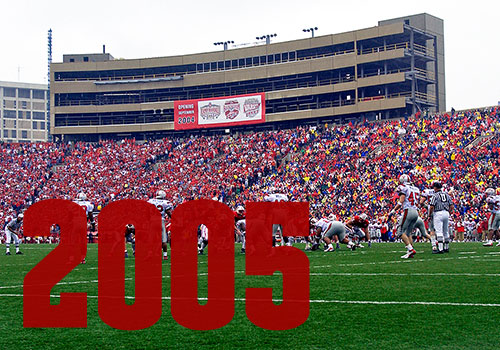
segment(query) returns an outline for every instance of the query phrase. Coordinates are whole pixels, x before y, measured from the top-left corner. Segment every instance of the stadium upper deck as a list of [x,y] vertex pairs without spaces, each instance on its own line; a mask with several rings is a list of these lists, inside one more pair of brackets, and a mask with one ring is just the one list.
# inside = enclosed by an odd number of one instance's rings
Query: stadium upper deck
[[[419,110],[439,111],[445,110],[443,21],[427,13],[379,22],[378,26],[361,30],[278,43],[213,52],[180,56],[124,60],[114,60],[110,54],[65,55],[62,63],[54,63],[51,67],[51,133],[56,137],[72,140],[96,141],[100,139],[133,137],[137,139],[154,138],[186,131],[174,131],[174,101],[214,98],[260,93],[264,93],[265,101],[262,105],[263,122],[252,126],[234,126],[232,130],[265,129],[322,121],[345,122],[356,119],[384,119],[410,115]],[[217,133],[226,129],[220,127],[209,129]]]

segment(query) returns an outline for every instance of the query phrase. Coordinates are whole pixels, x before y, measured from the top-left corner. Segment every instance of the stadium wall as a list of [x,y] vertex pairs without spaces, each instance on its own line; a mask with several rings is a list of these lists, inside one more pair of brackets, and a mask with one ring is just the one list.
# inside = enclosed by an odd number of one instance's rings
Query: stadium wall
[[[445,110],[444,67],[442,20],[425,13],[407,17],[379,22],[378,26],[359,30],[304,39],[212,52],[168,57],[116,60],[110,54],[64,55],[62,63],[53,63],[51,67],[51,133],[58,139],[96,141],[101,139],[132,137],[142,139],[162,137],[170,134],[195,133],[217,133],[291,127],[302,124],[323,122],[340,123],[363,119],[374,120],[403,117],[417,112]],[[187,131],[174,130],[174,101],[216,98],[265,93],[265,122],[261,124]]]

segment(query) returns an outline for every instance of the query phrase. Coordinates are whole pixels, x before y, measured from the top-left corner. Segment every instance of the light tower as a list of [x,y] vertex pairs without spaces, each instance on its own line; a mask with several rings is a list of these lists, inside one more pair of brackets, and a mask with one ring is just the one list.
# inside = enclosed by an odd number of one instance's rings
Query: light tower
[[50,70],[52,59],[52,29],[48,29],[48,62],[47,85],[48,89],[47,94],[47,113],[48,119],[46,120],[47,130],[48,141],[52,141],[52,137],[50,133],[50,81],[51,77]]

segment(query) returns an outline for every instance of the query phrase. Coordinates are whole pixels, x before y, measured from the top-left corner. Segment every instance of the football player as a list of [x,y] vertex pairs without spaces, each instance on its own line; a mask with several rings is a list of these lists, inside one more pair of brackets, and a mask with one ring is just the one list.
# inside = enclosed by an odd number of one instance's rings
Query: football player
[[168,260],[168,237],[165,224],[165,217],[171,218],[173,207],[172,203],[165,199],[166,197],[166,192],[162,190],[158,190],[156,194],[156,198],[153,198],[147,201],[154,205],[159,209],[162,216],[162,240],[163,260]]
[[244,237],[239,230],[237,226],[238,221],[245,219],[245,215],[244,208],[243,206],[239,205],[236,210],[236,211],[233,212],[234,216],[235,226],[235,240],[236,242],[240,242],[240,240],[243,244]]
[[129,258],[127,249],[126,245],[128,241],[129,242],[132,244],[133,254],[135,257],[135,226],[132,224],[127,224],[125,230],[125,258]]
[[[490,212],[490,217],[488,221],[488,225],[487,242],[482,245],[484,246],[493,246],[493,234],[500,229],[500,195],[496,194],[494,188],[488,188],[485,193],[486,201],[488,208]],[[496,246],[500,246],[499,242]]]
[[[424,218],[429,211],[430,207],[430,201],[434,194],[434,189],[425,189],[421,194],[420,201],[420,205],[424,211]],[[430,217],[426,220],[428,225],[428,233],[430,237],[432,248],[432,253],[434,254],[439,253],[436,237],[434,225],[433,217]],[[419,224],[417,221],[417,225]],[[424,227],[425,229],[425,222]]]
[[208,228],[203,224],[201,224],[198,229],[198,255],[203,255],[205,247],[208,245]]
[[346,234],[346,227],[341,222],[337,221],[329,221],[326,217],[319,220],[312,218],[309,224],[313,227],[314,233],[317,237],[321,237],[326,244],[325,252],[332,252],[335,250],[333,246],[333,237],[337,236],[339,242],[346,244],[349,249],[355,250],[356,246],[353,242],[349,240],[348,236]]
[[[350,229],[351,229],[355,236],[357,236],[359,241],[358,242],[364,239],[368,242],[368,246],[371,247],[370,234],[368,230],[369,223],[368,219],[367,214],[363,213],[361,215],[357,215],[352,219],[345,224]],[[363,247],[359,242],[356,247],[363,248]]]
[[412,258],[416,253],[411,243],[410,238],[418,218],[417,205],[420,191],[416,186],[411,185],[409,176],[405,174],[402,174],[399,179],[400,184],[397,189],[397,191],[399,198],[393,210],[389,213],[388,217],[389,221],[395,213],[402,209],[402,214],[399,220],[397,228],[397,236],[403,240],[407,249],[407,253],[400,258],[405,259]]
[[11,220],[7,225],[5,230],[6,236],[6,255],[11,255],[10,250],[10,245],[13,240],[15,245],[16,251],[16,255],[21,255],[23,254],[19,249],[20,240],[19,239],[20,228],[21,228],[24,215],[21,212],[17,217]]
[[[94,206],[91,202],[87,201],[87,197],[85,193],[81,192],[77,195],[77,198],[73,201],[77,204],[82,207],[85,211],[87,218],[87,228],[90,232],[89,237],[89,241],[91,241],[92,231],[95,230],[95,223],[93,214]],[[86,260],[84,256],[80,264],[86,264]]]
[[[276,246],[277,241],[281,241],[283,245],[288,244],[286,245],[291,245],[287,236],[282,236],[282,226],[278,224],[273,224],[273,246]],[[271,187],[269,191],[268,195],[264,196],[264,201],[271,202],[286,202],[289,200],[287,195],[279,193],[275,193],[277,192],[275,188]]]
[[246,230],[246,220],[244,219],[240,219],[236,224],[236,228],[238,233],[240,234],[242,242],[241,254],[245,254],[246,244],[245,236]]

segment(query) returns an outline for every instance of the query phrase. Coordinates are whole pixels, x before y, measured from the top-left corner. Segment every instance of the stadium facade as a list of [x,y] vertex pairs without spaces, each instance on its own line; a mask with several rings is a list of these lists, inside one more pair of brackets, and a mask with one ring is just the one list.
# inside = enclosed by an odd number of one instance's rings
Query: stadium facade
[[0,81],[0,122],[1,128],[0,139],[4,142],[36,142],[47,141],[48,137],[49,122],[49,117],[47,112],[48,102],[48,85],[17,82],[10,82]]
[[[138,59],[114,59],[109,53],[95,54],[64,55],[63,62],[51,64],[51,133],[57,139],[95,141],[102,139],[133,137],[137,139],[158,138],[166,135],[191,133],[204,134],[238,131],[272,129],[319,122],[343,123],[355,120],[373,120],[403,117],[419,112],[446,111],[443,20],[428,14],[419,14],[379,22],[378,26],[359,30],[304,39],[181,56]],[[210,124],[220,116],[226,118],[224,123]],[[195,124],[195,129],[185,124],[186,120]]]

